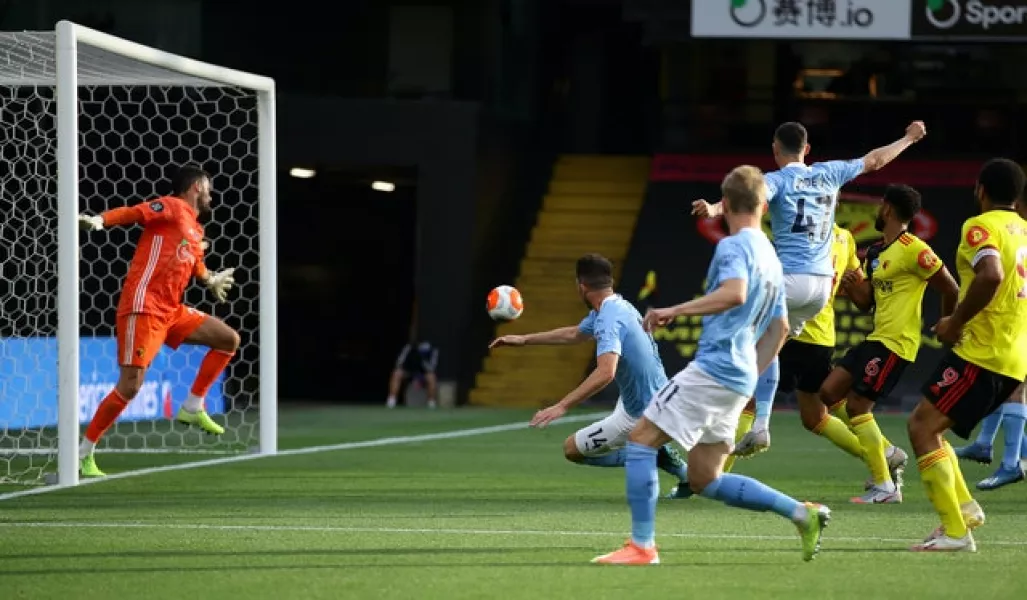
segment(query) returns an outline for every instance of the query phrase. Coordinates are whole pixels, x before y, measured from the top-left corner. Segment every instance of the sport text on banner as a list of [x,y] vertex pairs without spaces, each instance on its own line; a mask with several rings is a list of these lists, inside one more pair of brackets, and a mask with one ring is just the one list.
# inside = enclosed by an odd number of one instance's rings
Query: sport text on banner
[[863,39],[904,40],[910,38],[910,0],[692,0],[692,37],[719,37],[821,39]]
[[1027,41],[1027,0],[912,0],[911,29],[913,38],[918,39],[939,38],[995,42],[1000,41]]

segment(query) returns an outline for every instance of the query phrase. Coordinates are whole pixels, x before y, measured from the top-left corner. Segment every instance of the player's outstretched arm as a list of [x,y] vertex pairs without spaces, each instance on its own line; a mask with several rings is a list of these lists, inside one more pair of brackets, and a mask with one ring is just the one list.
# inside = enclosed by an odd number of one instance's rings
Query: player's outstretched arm
[[600,391],[613,381],[619,360],[619,355],[615,352],[605,352],[597,357],[597,366],[589,376],[555,405],[539,411],[534,415],[530,423],[531,427],[544,427],[553,421],[563,416],[567,411]]
[[519,335],[508,335],[499,337],[490,343],[489,348],[504,346],[545,345],[565,345],[579,343],[591,338],[580,331],[578,326],[569,326],[548,331]]
[[744,304],[747,298],[746,280],[737,278],[723,281],[715,290],[708,294],[699,298],[667,308],[657,309],[649,309],[644,317],[643,325],[646,331],[651,331],[655,328],[665,326],[679,316],[705,316],[723,312]]
[[168,213],[160,201],[152,201],[125,207],[118,207],[105,211],[99,215],[80,214],[78,218],[80,228],[87,231],[98,231],[108,227],[131,225],[139,223],[144,224],[164,218]]
[[763,336],[757,342],[756,347],[758,372],[762,374],[778,354],[787,340],[789,329],[787,318],[780,317],[773,320],[769,325]]
[[892,143],[872,150],[863,157],[863,174],[877,171],[896,159],[901,153],[926,136],[926,127],[923,121],[914,121],[907,128],[904,136]]
[[957,282],[945,266],[927,280],[930,287],[941,295],[941,312],[942,316],[947,316],[952,315],[957,303],[959,290]]

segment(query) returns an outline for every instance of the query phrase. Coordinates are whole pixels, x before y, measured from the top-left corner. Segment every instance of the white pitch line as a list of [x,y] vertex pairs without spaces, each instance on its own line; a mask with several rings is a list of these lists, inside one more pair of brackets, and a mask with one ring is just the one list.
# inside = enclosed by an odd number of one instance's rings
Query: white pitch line
[[[276,457],[304,455],[341,450],[349,450],[451,439],[526,429],[530,427],[526,420],[502,425],[447,431],[429,434],[380,438],[356,442],[349,442],[284,450],[280,450],[275,454],[243,454],[192,462],[161,466],[113,474],[100,478],[80,479],[78,487],[140,476]],[[71,488],[66,486],[54,485],[0,494],[0,502],[21,497],[43,494]],[[553,426],[565,423],[595,420],[608,414],[603,411],[569,416],[553,421]]]
[[[182,524],[127,522],[0,522],[0,528],[57,529],[145,529],[233,532],[332,533],[366,533],[381,534],[507,536],[573,537],[624,537],[626,532],[555,530],[535,530],[436,528],[352,527],[287,525],[246,525]],[[758,541],[794,541],[797,536],[677,532],[673,533],[659,533],[660,537],[692,539],[728,539]],[[909,543],[917,541],[909,538],[861,537],[831,536],[828,531],[824,540],[851,543]],[[1027,546],[1027,541],[1013,540],[987,540],[984,545],[1020,547]]]

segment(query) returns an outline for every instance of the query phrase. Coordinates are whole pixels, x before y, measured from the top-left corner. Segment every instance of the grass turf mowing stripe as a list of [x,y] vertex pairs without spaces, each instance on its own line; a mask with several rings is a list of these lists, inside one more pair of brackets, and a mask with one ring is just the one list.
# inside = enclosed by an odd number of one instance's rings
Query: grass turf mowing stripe
[[[537,530],[434,528],[359,527],[284,525],[242,525],[146,523],[140,522],[12,522],[0,522],[0,528],[79,529],[159,529],[227,532],[336,533],[346,533],[463,535],[494,536],[508,535],[550,537],[557,536],[624,537],[626,532]],[[696,539],[728,539],[762,541],[781,541],[796,540],[797,536],[674,532],[660,533],[661,537]],[[909,538],[861,537],[836,537],[828,535],[824,537],[827,542],[835,541],[850,543],[911,543]],[[984,545],[1027,547],[1027,540],[989,540]]]
[[[409,436],[398,436],[351,442],[306,447],[279,451],[275,454],[244,454],[136,470],[112,474],[102,478],[80,479],[79,486],[160,473],[227,464],[267,458],[313,454],[341,450],[348,450],[452,439],[495,433],[528,429],[529,425],[525,420],[514,423]],[[0,501],[48,493],[72,487],[55,485],[0,494]],[[592,412],[586,414],[567,416],[555,421],[551,425],[594,420],[607,416],[607,412]]]

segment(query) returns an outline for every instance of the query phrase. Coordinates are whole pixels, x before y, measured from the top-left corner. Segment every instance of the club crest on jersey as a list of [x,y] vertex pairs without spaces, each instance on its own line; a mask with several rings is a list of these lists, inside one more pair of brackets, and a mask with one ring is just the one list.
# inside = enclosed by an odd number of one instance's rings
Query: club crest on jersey
[[871,261],[871,269],[876,270],[877,270],[880,265],[880,260],[876,258]]
[[929,270],[937,264],[938,258],[930,249],[924,249],[918,254],[917,261],[920,267],[925,270]]
[[184,239],[183,238],[176,249],[176,257],[180,262],[193,263],[196,259],[195,255],[191,251],[189,241]]
[[163,202],[155,201],[150,203],[149,208],[154,212],[163,212],[164,208]]
[[885,271],[888,267],[890,263],[888,260],[885,260],[881,265],[881,269]]
[[988,231],[979,226],[974,225],[968,230],[966,236],[966,242],[971,247],[975,247],[986,241],[989,237]]

